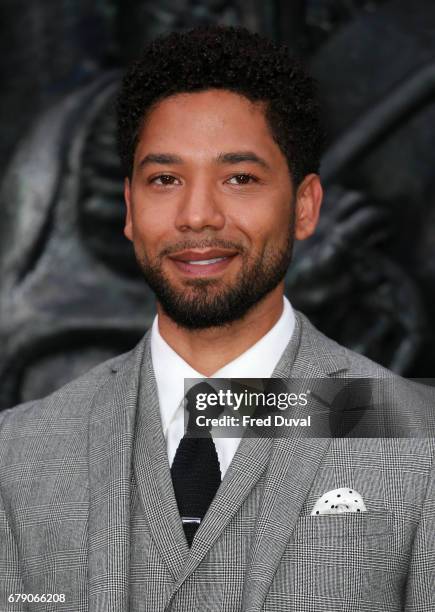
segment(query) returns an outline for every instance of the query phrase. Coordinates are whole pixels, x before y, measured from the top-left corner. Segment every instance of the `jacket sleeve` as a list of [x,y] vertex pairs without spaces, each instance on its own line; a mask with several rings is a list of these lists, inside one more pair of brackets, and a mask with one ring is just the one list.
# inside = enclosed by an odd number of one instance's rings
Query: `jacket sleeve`
[[[8,519],[8,515],[6,505],[2,496],[2,479],[1,460],[0,462],[0,608],[1,612],[27,612],[28,608],[27,604],[23,602],[9,602],[8,597],[13,594],[25,593],[24,586],[20,571],[19,556],[18,546],[12,529]],[[2,439],[1,433],[2,422],[7,411],[0,415],[0,443],[4,450],[7,446]]]
[[[406,589],[406,597],[405,612],[435,612],[435,465],[433,461],[428,483],[427,492],[419,524],[416,533],[413,545],[411,560]],[[432,446],[435,447],[435,439],[432,439]]]
[[18,547],[12,530],[9,524],[7,514],[3,502],[0,488],[0,610],[3,612],[27,612],[28,608],[24,602],[9,602],[8,597],[13,594],[25,593],[22,579],[20,573]]

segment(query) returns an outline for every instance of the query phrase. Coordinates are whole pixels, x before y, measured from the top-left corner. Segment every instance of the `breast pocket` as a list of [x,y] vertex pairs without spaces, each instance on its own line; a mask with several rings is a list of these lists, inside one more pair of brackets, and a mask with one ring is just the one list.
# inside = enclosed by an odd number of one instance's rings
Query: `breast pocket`
[[349,609],[371,611],[396,609],[381,602],[393,603],[393,590],[400,596],[401,583],[397,576],[392,576],[392,565],[388,559],[394,555],[394,514],[387,509],[360,513],[345,513],[334,515],[305,516],[298,519],[287,544],[269,593],[264,610],[272,610],[278,600],[283,610],[288,610],[304,601],[312,612],[333,609],[337,612]]
[[363,538],[371,536],[379,536],[392,533],[394,528],[394,514],[386,509],[378,511],[370,511],[359,513],[349,512],[337,514],[300,517],[296,522],[292,538],[294,541],[318,539]]

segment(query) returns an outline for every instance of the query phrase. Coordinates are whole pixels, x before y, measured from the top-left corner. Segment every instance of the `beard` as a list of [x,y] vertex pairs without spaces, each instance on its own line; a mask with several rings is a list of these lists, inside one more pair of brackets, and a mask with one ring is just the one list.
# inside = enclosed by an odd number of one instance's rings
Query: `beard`
[[[197,278],[184,280],[184,287],[179,289],[173,286],[167,276],[163,273],[159,264],[153,263],[145,256],[136,254],[136,259],[148,285],[154,293],[164,312],[179,326],[191,330],[198,330],[215,327],[228,326],[235,321],[241,320],[254,306],[276,287],[284,278],[291,261],[294,241],[294,228],[292,223],[283,249],[271,247],[267,248],[255,258],[249,257],[246,251],[233,243],[216,241],[199,244],[191,242],[180,245],[170,251],[175,252],[186,249],[222,247],[236,249],[242,258],[242,264],[236,277],[230,285],[221,279],[211,278]],[[159,259],[169,253],[166,249]],[[186,286],[192,288],[186,291]]]

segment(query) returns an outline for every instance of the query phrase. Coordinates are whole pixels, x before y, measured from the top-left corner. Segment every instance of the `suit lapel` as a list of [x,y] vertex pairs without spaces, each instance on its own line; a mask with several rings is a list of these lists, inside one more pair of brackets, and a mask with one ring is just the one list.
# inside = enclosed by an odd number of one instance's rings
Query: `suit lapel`
[[88,572],[89,594],[89,610],[96,612],[128,612],[129,566],[129,520],[131,456],[139,376],[144,344],[143,339],[120,363],[119,369],[113,366],[110,373],[111,377],[95,394],[90,413],[88,466],[89,480],[89,559]]
[[145,515],[149,524],[153,540],[175,581],[178,576],[188,554],[189,550],[184,534],[173,488],[165,441],[162,428],[157,389],[152,363],[149,331],[147,335],[141,377],[133,456],[133,467],[138,489]]
[[[244,612],[257,612],[261,609],[285,548],[289,540],[302,507],[321,462],[331,442],[330,438],[318,438],[302,437],[300,429],[294,428],[288,436],[275,439],[268,467],[260,511],[244,585],[242,608]],[[299,343],[293,364],[285,354],[272,375],[278,378],[325,378],[347,369],[347,360],[340,347],[317,331],[303,315],[296,313],[297,329]],[[298,416],[304,416],[304,408]]]

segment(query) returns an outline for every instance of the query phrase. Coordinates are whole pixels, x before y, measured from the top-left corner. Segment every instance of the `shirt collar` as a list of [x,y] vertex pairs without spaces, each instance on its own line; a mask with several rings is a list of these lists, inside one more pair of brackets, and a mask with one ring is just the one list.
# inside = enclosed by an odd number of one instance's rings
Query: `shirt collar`
[[[295,326],[295,317],[293,309],[288,299],[283,295],[283,311],[279,319],[269,331],[249,349],[214,373],[210,378],[269,378],[290,340]],[[163,338],[160,334],[158,326],[158,315],[156,315],[152,324],[151,339],[151,352],[153,367],[155,375],[163,429],[166,430],[184,396],[184,378],[207,378],[192,367],[177,354]]]

